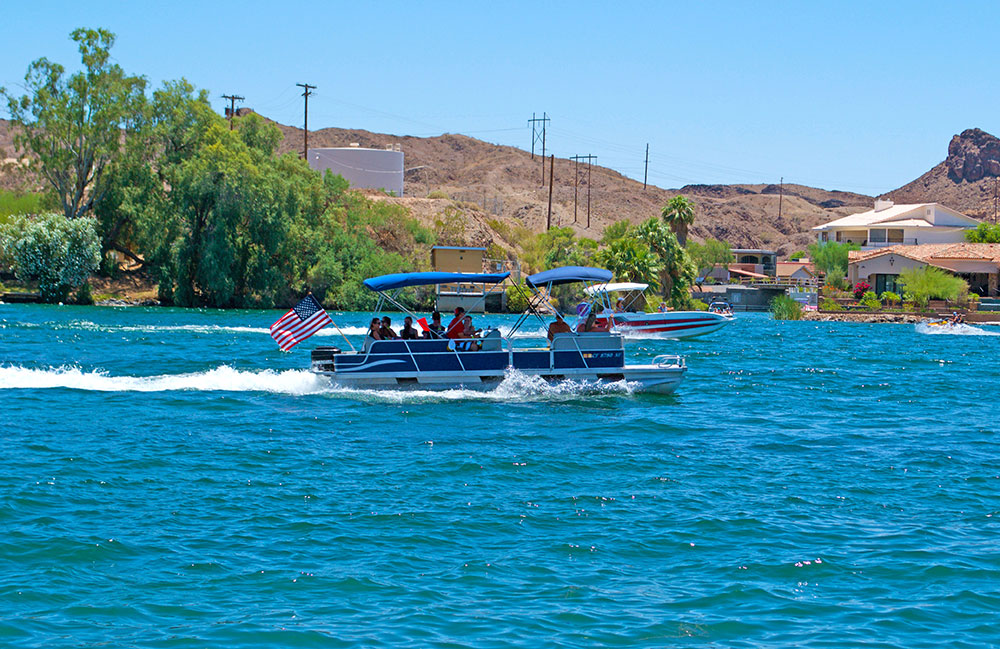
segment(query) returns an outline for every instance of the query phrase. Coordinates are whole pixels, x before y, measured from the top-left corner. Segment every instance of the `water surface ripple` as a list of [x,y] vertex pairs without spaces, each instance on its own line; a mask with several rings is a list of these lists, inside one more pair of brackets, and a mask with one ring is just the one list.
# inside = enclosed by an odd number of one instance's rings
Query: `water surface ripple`
[[[6,418],[0,492],[0,647],[265,647],[447,646],[452,647],[708,646],[713,647],[982,647],[1000,644],[995,612],[1000,608],[1000,449],[990,405],[1000,380],[995,330],[971,327],[953,336],[908,325],[774,322],[764,315],[740,315],[734,326],[705,339],[683,342],[649,339],[628,342],[628,356],[637,363],[667,352],[685,354],[691,370],[673,397],[634,394],[628,386],[549,385],[514,375],[493,393],[342,390],[304,371],[313,339],[287,355],[277,351],[266,330],[279,313],[0,305],[0,405]],[[369,314],[333,314],[356,344]],[[530,322],[517,344],[540,344],[540,325]],[[343,344],[336,331],[324,331],[315,343]],[[490,316],[482,319],[508,328],[511,318]]]

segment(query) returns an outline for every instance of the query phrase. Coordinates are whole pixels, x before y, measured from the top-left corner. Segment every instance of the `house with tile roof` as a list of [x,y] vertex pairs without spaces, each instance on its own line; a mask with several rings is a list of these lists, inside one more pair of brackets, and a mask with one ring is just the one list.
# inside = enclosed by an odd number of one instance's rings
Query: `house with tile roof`
[[896,245],[884,248],[850,251],[848,261],[848,278],[852,285],[862,280],[868,282],[878,294],[887,291],[902,293],[897,283],[899,275],[903,269],[933,266],[963,278],[969,283],[970,291],[983,296],[997,296],[1000,291],[1000,244],[978,243],[946,243],[942,244]]
[[888,200],[876,200],[873,210],[851,215],[817,226],[812,229],[816,234],[819,243],[830,241],[858,244],[863,250],[905,245],[960,243],[965,241],[965,232],[976,227],[979,221],[938,203],[905,204],[897,205]]

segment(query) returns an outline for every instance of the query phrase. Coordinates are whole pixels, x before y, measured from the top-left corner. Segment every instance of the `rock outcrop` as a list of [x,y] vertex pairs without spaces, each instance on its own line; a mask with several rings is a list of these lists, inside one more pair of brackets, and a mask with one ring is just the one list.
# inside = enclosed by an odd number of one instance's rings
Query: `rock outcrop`
[[966,129],[960,134],[953,137],[949,145],[946,162],[949,178],[956,182],[966,181],[975,182],[987,175],[992,176],[1000,176],[1000,139],[979,129]]

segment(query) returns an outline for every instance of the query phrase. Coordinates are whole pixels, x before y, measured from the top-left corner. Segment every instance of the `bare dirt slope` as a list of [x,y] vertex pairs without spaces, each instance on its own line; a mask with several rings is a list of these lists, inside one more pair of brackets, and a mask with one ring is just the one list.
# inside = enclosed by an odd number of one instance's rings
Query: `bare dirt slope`
[[[607,168],[595,165],[590,171],[590,221],[587,225],[587,169],[567,159],[555,158],[552,225],[572,226],[582,235],[598,239],[606,226],[623,218],[635,223],[660,213],[662,206],[672,197],[680,193],[695,201],[697,217],[692,232],[694,238],[716,237],[740,247],[769,247],[787,254],[815,240],[809,231],[812,226],[849,214],[870,209],[872,196],[785,184],[779,219],[779,187],[775,185],[691,185],[678,189],[642,188],[642,184]],[[309,148],[348,146],[354,142],[362,147],[381,148],[398,144],[405,155],[405,193],[410,197],[423,198],[434,192],[446,193],[451,199],[478,204],[483,216],[540,231],[546,226],[548,199],[548,166],[543,187],[541,158],[514,147],[495,145],[463,135],[448,134],[430,138],[385,135],[358,130],[329,128],[309,133]],[[281,145],[281,151],[301,151],[303,139],[301,129],[278,124],[285,137]],[[399,203],[412,203],[418,216],[427,215],[425,207],[408,197]]]
[[[607,168],[595,165],[588,176],[586,167],[569,160],[555,158],[552,225],[572,226],[581,235],[598,239],[606,226],[623,218],[635,223],[657,214],[670,198],[681,193],[696,202],[696,222],[691,231],[694,238],[718,237],[737,247],[767,247],[786,254],[802,248],[815,239],[809,231],[812,226],[849,214],[870,209],[872,197],[797,185],[785,185],[780,200],[778,185],[690,185],[678,189],[642,188],[642,184]],[[507,226],[520,225],[537,232],[545,229],[548,201],[548,166],[542,183],[541,157],[513,147],[496,145],[463,135],[448,134],[429,138],[380,134],[359,130],[328,128],[309,133],[309,147],[347,146],[353,143],[374,149],[398,144],[405,155],[405,197],[389,199],[409,207],[417,218],[431,226],[447,211],[458,211],[467,223],[465,244],[487,245],[492,241],[510,247],[489,223],[499,221]],[[276,124],[284,136],[279,151],[301,151],[302,129]],[[5,157],[14,157],[8,123],[0,119],[0,152]],[[0,187],[30,184],[30,180],[0,170]],[[428,195],[446,195],[448,199],[428,199]],[[587,219],[588,188],[590,197],[590,223]]]

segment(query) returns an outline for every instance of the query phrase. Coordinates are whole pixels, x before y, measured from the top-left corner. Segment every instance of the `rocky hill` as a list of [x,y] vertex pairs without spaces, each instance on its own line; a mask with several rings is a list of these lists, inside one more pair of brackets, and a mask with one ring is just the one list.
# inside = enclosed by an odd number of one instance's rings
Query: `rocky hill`
[[958,210],[972,217],[992,220],[995,204],[994,199],[1000,176],[1000,139],[975,127],[952,137],[946,159],[915,180],[885,196],[899,203],[938,202]]
[[[552,225],[570,225],[582,235],[598,239],[604,228],[619,219],[637,222],[656,214],[673,195],[682,194],[695,201],[697,217],[691,234],[696,238],[715,237],[741,247],[766,247],[788,254],[815,240],[809,228],[842,216],[871,208],[873,197],[796,185],[785,185],[783,198],[777,185],[690,185],[678,189],[642,188],[642,184],[607,168],[595,165],[590,172],[591,220],[587,227],[587,169],[567,159],[555,158]],[[542,186],[542,159],[515,147],[495,145],[463,135],[448,134],[429,138],[384,135],[366,131],[329,128],[309,132],[309,148],[357,145],[374,148],[398,145],[405,155],[405,198],[395,200],[409,206],[419,218],[430,219],[450,201],[425,198],[444,194],[465,206],[478,205],[480,213],[469,216],[487,222],[493,218],[509,225],[518,224],[538,232],[545,228],[548,200],[548,164]],[[301,151],[303,144],[302,129],[277,124],[285,136],[280,148],[284,151]],[[488,243],[489,232],[480,227],[468,243]]]
[[[674,189],[649,188],[610,169],[596,165],[590,171],[591,220],[587,225],[588,170],[568,159],[555,159],[552,223],[571,226],[584,236],[598,238],[606,226],[623,218],[635,223],[657,213],[671,197],[680,193],[695,201],[697,217],[691,234],[696,238],[715,237],[740,247],[766,247],[787,254],[814,241],[809,229],[817,224],[871,208],[872,196],[793,185],[691,185]],[[416,217],[431,225],[445,213],[458,213],[467,224],[464,243],[485,245],[493,241],[509,249],[511,241],[503,241],[502,233],[517,224],[538,232],[545,228],[548,194],[546,165],[546,185],[542,184],[541,158],[514,147],[496,145],[466,136],[449,134],[428,138],[380,134],[361,130],[329,128],[309,132],[309,147],[357,145],[376,148],[398,145],[405,155],[405,198],[381,198],[406,205]],[[886,195],[897,202],[940,202],[975,217],[992,217],[994,184],[1000,174],[1000,140],[978,129],[969,129],[951,139],[946,159],[916,180]],[[9,163],[0,172],[0,187],[30,187],[34,180]],[[280,151],[301,151],[302,129],[277,124],[284,136]],[[0,160],[14,157],[8,123],[0,119]]]

